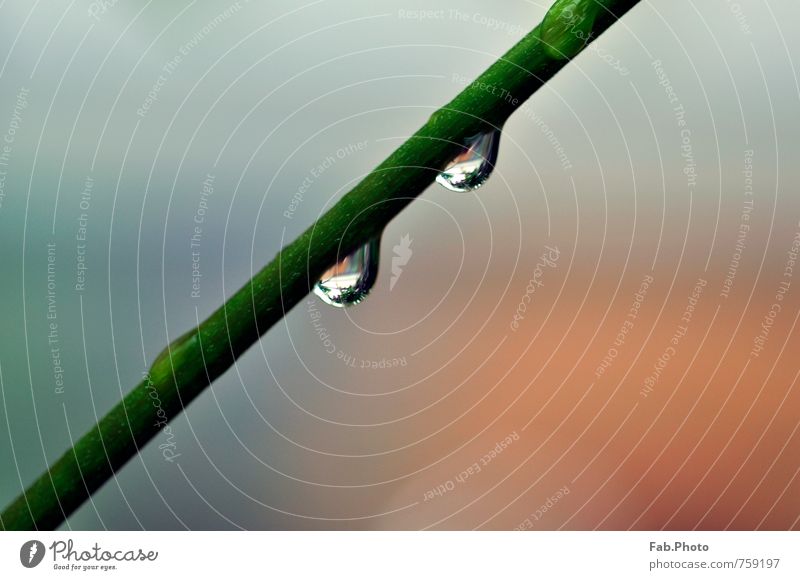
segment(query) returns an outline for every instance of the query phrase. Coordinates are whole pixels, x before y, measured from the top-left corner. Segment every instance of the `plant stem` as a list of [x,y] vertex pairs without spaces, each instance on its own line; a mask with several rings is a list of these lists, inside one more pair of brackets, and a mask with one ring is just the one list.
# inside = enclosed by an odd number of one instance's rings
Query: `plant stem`
[[284,248],[279,254],[204,322],[172,343],[156,359],[149,373],[135,388],[5,510],[0,517],[0,527],[7,529],[51,529],[57,527],[117,470],[223,372],[265,332],[308,294],[313,284],[330,265],[379,234],[391,219],[427,188],[441,169],[461,151],[460,144],[473,135],[502,125],[519,106],[593,40],[640,0],[557,0],[542,24],[532,31],[442,109],[435,112],[421,128],[295,241]]

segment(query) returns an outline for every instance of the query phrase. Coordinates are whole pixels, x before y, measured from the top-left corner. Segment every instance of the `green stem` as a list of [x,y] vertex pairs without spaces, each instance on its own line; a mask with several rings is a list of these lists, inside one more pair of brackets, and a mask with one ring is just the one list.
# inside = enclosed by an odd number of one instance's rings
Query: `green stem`
[[117,470],[223,372],[265,332],[306,296],[317,279],[340,255],[345,255],[381,232],[388,222],[428,187],[442,168],[460,152],[460,145],[466,138],[491,128],[499,128],[516,109],[585,47],[586,43],[603,32],[639,0],[557,0],[542,24],[533,30],[454,99],[431,116],[428,122],[295,241],[284,248],[273,260],[200,325],[170,344],[156,359],[148,375],[135,388],[5,510],[0,517],[0,526],[6,529],[51,529],[57,527]]

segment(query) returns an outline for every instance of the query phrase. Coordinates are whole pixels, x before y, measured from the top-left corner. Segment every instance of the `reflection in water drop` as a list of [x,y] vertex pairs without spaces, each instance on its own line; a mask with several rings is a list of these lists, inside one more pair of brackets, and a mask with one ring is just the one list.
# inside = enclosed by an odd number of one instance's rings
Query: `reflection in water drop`
[[461,192],[468,192],[479,188],[488,180],[494,168],[498,155],[500,136],[500,130],[493,130],[489,132],[482,133],[468,139],[464,146],[464,151],[453,160],[437,177],[437,182],[452,191]]
[[380,248],[380,236],[378,236],[343,259],[328,270],[323,275],[315,285],[313,291],[318,296],[327,304],[337,307],[349,306],[363,301],[373,286],[377,277]]

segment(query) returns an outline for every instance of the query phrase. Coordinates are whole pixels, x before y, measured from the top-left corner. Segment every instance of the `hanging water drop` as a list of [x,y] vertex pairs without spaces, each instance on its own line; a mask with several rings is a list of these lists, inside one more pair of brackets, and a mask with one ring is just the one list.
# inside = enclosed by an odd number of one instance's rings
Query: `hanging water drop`
[[479,134],[466,140],[463,152],[456,157],[437,177],[437,182],[452,191],[461,192],[468,192],[479,188],[488,180],[494,168],[498,155],[500,139],[500,130],[494,130]]
[[313,291],[318,296],[327,304],[337,307],[346,307],[363,301],[373,286],[377,277],[380,248],[380,235],[350,254],[326,271],[315,285]]

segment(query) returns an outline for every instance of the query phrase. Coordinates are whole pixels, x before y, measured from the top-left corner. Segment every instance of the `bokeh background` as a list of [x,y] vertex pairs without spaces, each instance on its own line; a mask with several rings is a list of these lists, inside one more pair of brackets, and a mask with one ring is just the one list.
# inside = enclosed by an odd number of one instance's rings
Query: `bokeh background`
[[[310,295],[180,416],[63,525],[68,529],[791,529],[800,524],[798,346],[800,271],[794,262],[800,231],[798,36],[794,32],[800,6],[788,0],[646,0],[528,102],[505,126],[495,175],[477,194],[456,194],[435,185],[385,228],[380,276],[369,300],[348,310],[329,308]],[[132,387],[165,344],[207,315],[447,101],[542,18],[550,0],[360,2],[352,0],[289,2],[11,0],[0,3],[0,133],[6,146],[0,193],[0,393],[0,504],[11,500]],[[406,235],[412,254],[392,286],[392,257]],[[169,445],[176,457],[168,462],[158,445]],[[203,222],[192,247],[196,217]]]

